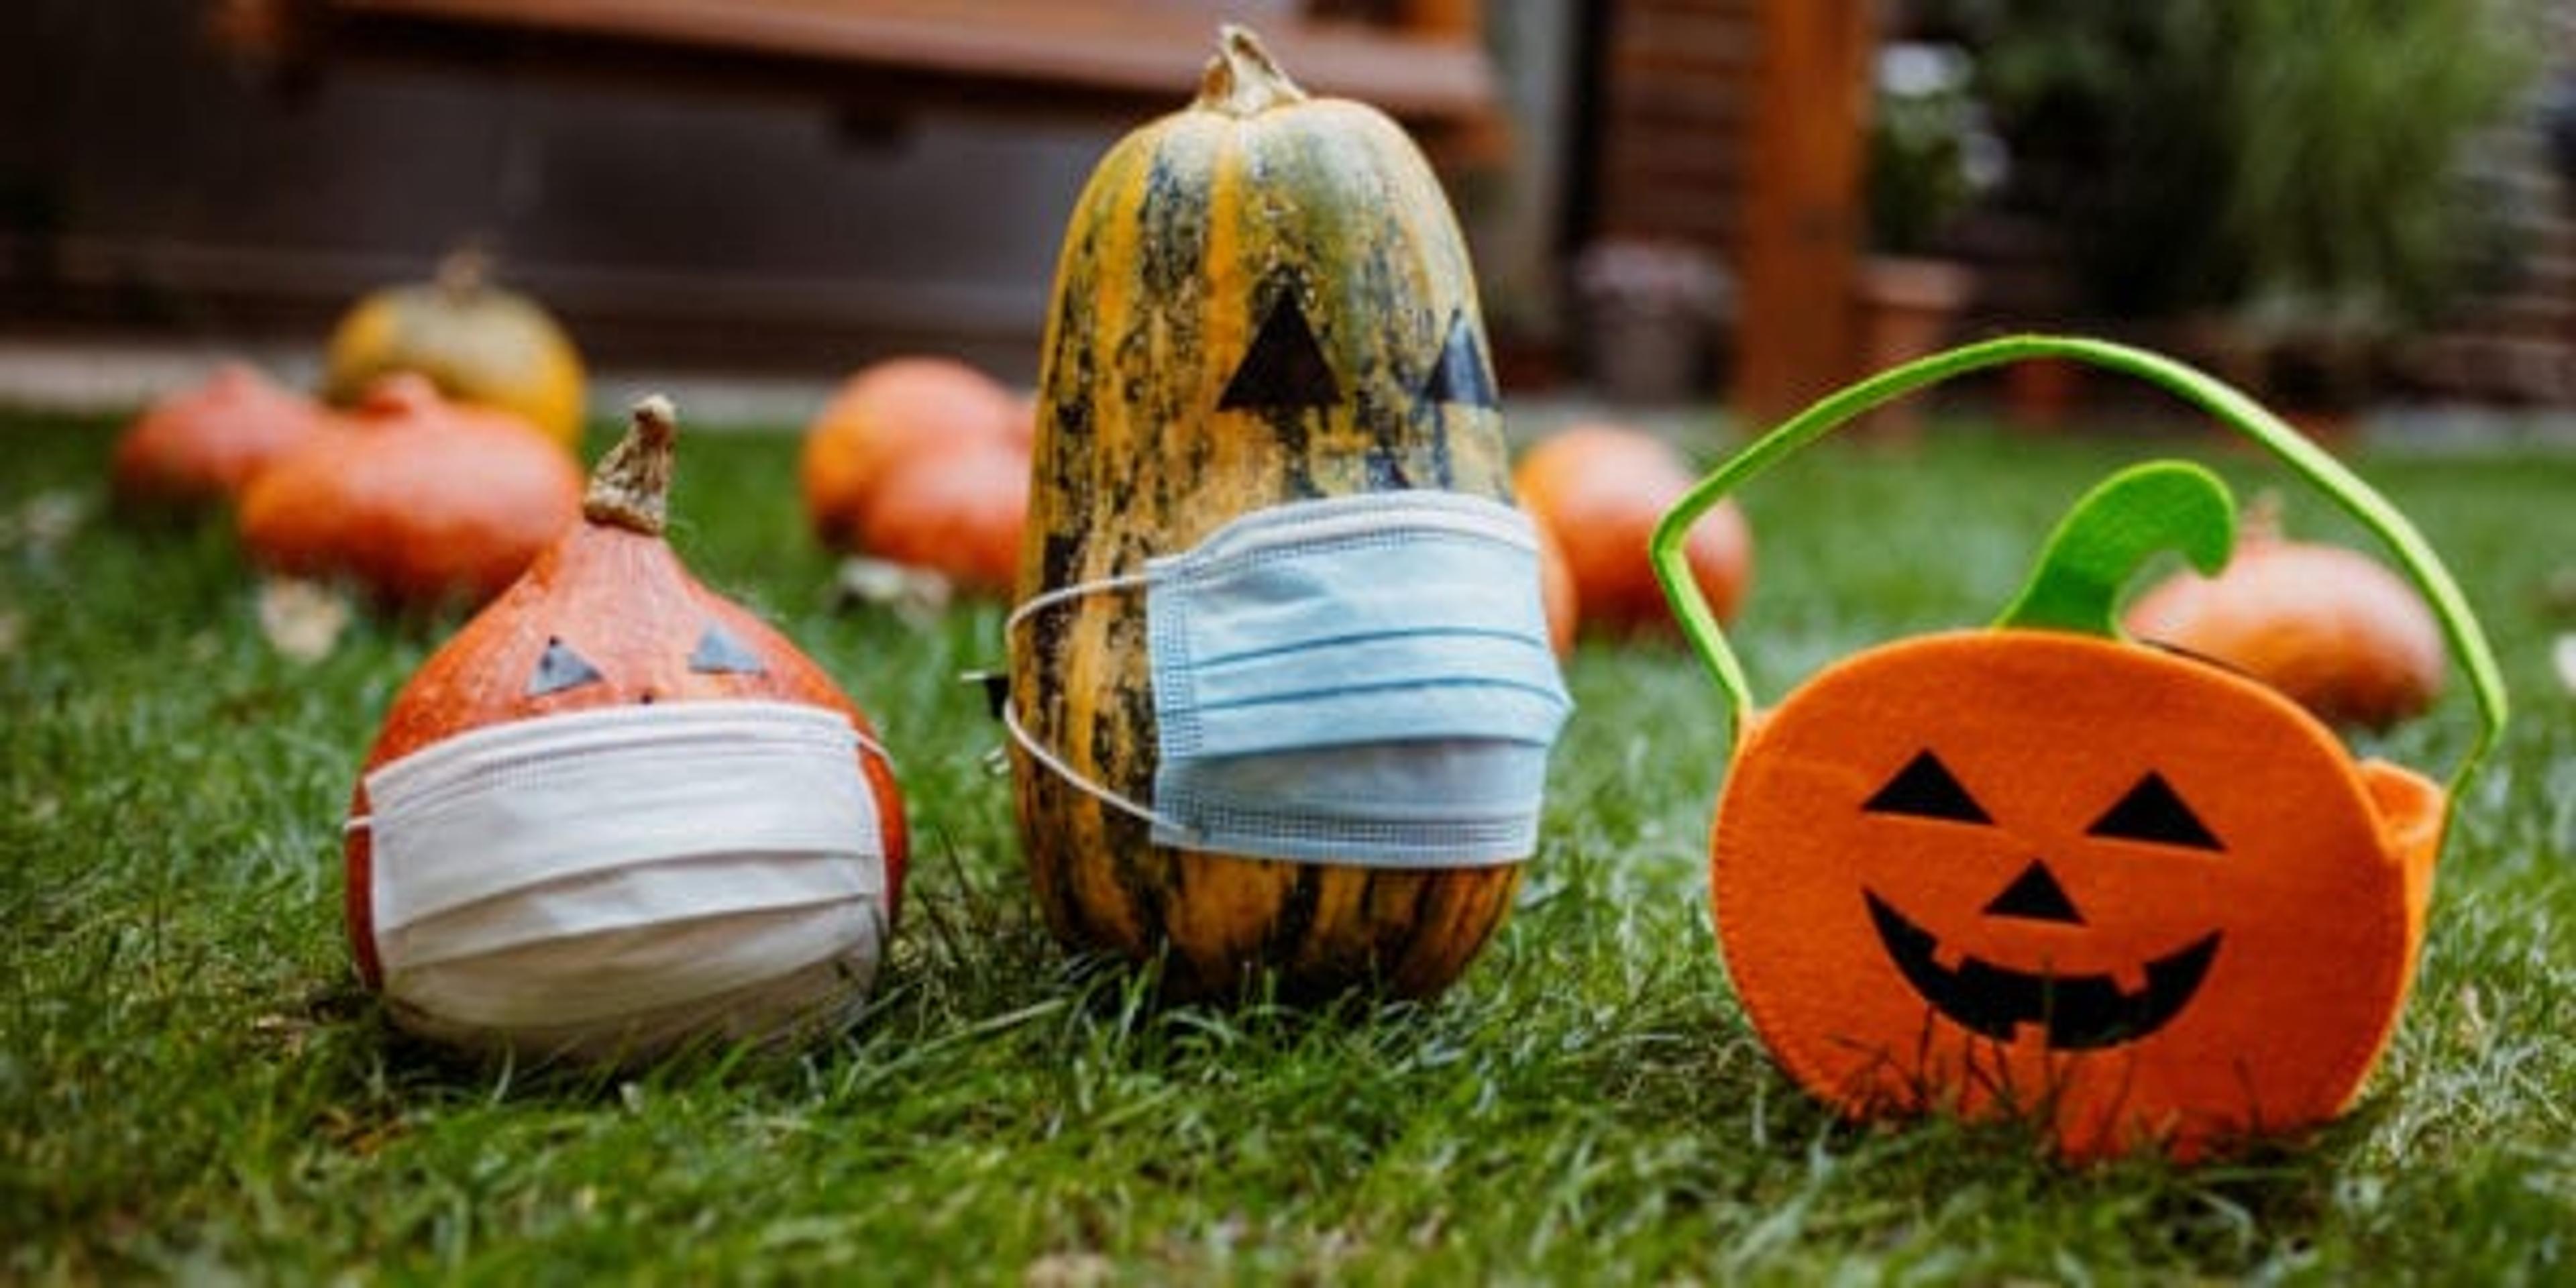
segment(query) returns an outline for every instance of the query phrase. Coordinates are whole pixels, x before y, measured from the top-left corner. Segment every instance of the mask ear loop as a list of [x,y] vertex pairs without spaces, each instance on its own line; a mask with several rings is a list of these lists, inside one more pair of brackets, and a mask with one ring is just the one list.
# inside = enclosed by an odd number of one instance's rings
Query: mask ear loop
[[1650,540],[1651,563],[1687,637],[1727,698],[1733,731],[1738,736],[1756,708],[1747,676],[1688,570],[1682,547],[1690,528],[1737,485],[1870,408],[1968,371],[2034,358],[2063,358],[2120,371],[2158,386],[2256,442],[2324,494],[2391,550],[2434,610],[2451,652],[2466,674],[2480,719],[2474,742],[2448,780],[2446,810],[2455,813],[2475,772],[2499,738],[2508,714],[2504,685],[2482,629],[2441,560],[2399,511],[2358,476],[2243,393],[2195,368],[2147,350],[2079,337],[2024,335],[1966,345],[1890,369],[1828,395],[1751,444],[1706,477],[1666,514]]
[[[1016,711],[1018,694],[1014,691],[999,704],[999,715],[1009,736],[1028,755],[1076,790],[1143,822],[1187,838],[1195,835],[1195,829],[1083,775],[1024,729]],[[1084,582],[1073,583],[1037,594],[1015,607],[1003,624],[1006,651],[1015,648],[1020,627],[1037,612],[1089,595],[1140,588],[1149,584],[1149,573],[1135,572]]]

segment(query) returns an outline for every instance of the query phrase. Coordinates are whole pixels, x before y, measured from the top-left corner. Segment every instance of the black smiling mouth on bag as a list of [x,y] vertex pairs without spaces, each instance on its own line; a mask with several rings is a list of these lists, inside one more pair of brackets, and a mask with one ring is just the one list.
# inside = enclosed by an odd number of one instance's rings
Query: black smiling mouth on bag
[[2044,1027],[2047,1047],[2062,1050],[2092,1050],[2146,1038],[2166,1025],[2192,1001],[2220,948],[2221,934],[2213,931],[2175,952],[2147,962],[2144,986],[2134,992],[2123,990],[2109,974],[2062,975],[2011,969],[1970,956],[1954,969],[1938,964],[1938,938],[1910,921],[1874,892],[1862,891],[1886,954],[1915,991],[1940,1014],[1965,1028],[1998,1041],[2012,1041],[2026,1024]]
[[[1913,989],[1940,1014],[1975,1033],[2000,1041],[2013,1041],[2025,1025],[2042,1028],[2048,1049],[2092,1050],[2146,1038],[2172,1021],[2194,999],[2218,951],[2222,934],[2214,931],[2144,965],[2145,984],[2134,992],[2123,989],[2112,974],[2062,974],[2018,970],[1966,955],[1955,968],[1940,965],[1939,940],[1866,887],[1862,893],[1884,951]],[[2086,835],[2168,855],[2220,856],[2227,848],[2162,774],[2149,770],[2114,800],[2086,830]],[[1907,760],[1861,806],[1862,812],[1947,828],[1989,828],[1994,819],[1938,755],[1927,748]],[[2088,919],[2044,861],[2034,859],[1982,908],[1984,915],[2081,929]]]

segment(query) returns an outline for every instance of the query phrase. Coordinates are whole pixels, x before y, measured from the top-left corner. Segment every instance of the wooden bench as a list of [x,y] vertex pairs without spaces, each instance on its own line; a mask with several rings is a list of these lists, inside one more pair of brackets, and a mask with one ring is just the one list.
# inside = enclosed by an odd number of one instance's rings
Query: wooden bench
[[212,0],[214,35],[235,52],[314,70],[351,56],[423,59],[552,75],[642,77],[666,86],[821,95],[868,114],[932,105],[1003,111],[1112,113],[1140,119],[1182,106],[1213,49],[1220,15],[1248,13],[1284,66],[1312,92],[1362,99],[1390,112],[1443,151],[1485,152],[1500,128],[1495,76],[1481,39],[1478,0],[1395,0],[1373,6],[1386,16],[1367,21],[1306,18],[1295,4],[1199,5],[1177,0],[528,0]]

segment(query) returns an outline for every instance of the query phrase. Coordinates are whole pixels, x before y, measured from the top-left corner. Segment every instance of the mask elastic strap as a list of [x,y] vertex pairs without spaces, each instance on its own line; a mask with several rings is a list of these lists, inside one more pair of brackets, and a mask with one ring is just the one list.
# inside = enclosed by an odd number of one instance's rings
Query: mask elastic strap
[[[1195,830],[1147,805],[1084,776],[1025,730],[1018,718],[1016,691],[1001,702],[998,711],[1009,737],[1032,758],[1076,790],[1152,826],[1186,836],[1195,835]],[[1003,624],[1006,649],[1014,646],[1020,627],[1037,612],[1089,595],[1138,588],[1148,584],[1149,574],[1137,572],[1057,587],[1034,596],[1015,607]]]

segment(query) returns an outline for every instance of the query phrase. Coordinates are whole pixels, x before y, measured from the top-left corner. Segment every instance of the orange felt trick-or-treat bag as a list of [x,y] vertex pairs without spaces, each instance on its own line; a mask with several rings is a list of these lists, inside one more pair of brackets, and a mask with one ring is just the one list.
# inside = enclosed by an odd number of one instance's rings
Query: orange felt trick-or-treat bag
[[[2504,721],[2504,693],[2484,637],[2442,564],[2402,515],[2341,465],[2237,391],[2163,355],[2088,339],[2019,336],[1961,348],[1883,373],[1821,401],[1725,463],[1670,512],[1654,539],[1655,564],[1677,614],[1732,705],[1737,737],[1714,822],[1711,872],[1717,939],[1752,1026],[1794,1081],[1854,1119],[1935,1113],[2029,1119],[2073,1159],[2157,1149],[2183,1160],[2328,1121],[2349,1106],[2390,1038],[2413,973],[2447,814]],[[2175,551],[2209,572],[2228,559],[2235,507],[2216,476],[2172,460],[2131,467],[2096,488],[2062,521],[2027,585],[1996,625],[1898,640],[1827,665],[1770,708],[1756,710],[1741,666],[1679,559],[1689,526],[1745,479],[1866,409],[1961,372],[2029,358],[2074,359],[2158,384],[2264,447],[2386,543],[2435,609],[2475,698],[2480,732],[2447,786],[2381,760],[2357,760],[2328,729],[2284,696],[2212,662],[2126,639],[2116,625],[2120,593],[2149,557]]]

